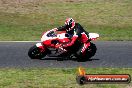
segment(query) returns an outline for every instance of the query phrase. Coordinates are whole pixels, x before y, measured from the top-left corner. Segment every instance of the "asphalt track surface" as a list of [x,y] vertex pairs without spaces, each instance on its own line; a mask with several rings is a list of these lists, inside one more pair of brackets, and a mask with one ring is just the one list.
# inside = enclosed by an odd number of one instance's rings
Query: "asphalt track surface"
[[86,67],[90,67],[94,68],[99,67],[115,67],[113,68],[122,67],[132,67],[132,42],[130,41],[124,42],[126,41],[118,41],[120,42],[114,41],[97,41],[93,43],[97,44],[96,45],[98,50],[97,51],[96,55],[89,60],[90,61],[83,62],[79,62],[72,60],[67,60],[59,61],[55,60],[58,58],[49,58],[45,60],[39,60],[35,59],[33,60],[28,57],[27,52],[28,54],[28,49],[35,44],[37,43],[33,42],[29,42],[31,43],[26,42],[22,43],[23,42],[0,42],[0,67],[12,68],[25,68],[40,67],[45,68],[49,67],[56,68],[72,68],[80,66]]

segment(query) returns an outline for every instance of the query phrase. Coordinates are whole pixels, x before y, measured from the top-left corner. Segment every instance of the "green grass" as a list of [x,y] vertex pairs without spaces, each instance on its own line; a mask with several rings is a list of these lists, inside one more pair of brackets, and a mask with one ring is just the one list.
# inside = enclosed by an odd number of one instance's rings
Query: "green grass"
[[[78,68],[36,68],[24,69],[4,68],[0,68],[0,88],[131,88],[132,86],[131,82],[130,84],[89,84],[81,86],[76,83],[77,69]],[[130,68],[87,68],[86,71],[87,74],[130,74],[132,77],[132,69]]]
[[[75,20],[84,26],[84,30],[85,29],[89,32],[96,32],[100,34],[100,39],[98,40],[115,40],[113,41],[120,40],[118,41],[126,40],[131,41],[132,39],[132,0],[83,0],[80,2],[76,0],[77,1],[71,0],[71,2],[62,1],[51,0],[50,2],[43,2],[44,0],[40,1],[42,2],[26,3],[14,3],[15,0],[11,1],[9,4],[10,0],[0,0],[3,1],[5,2],[2,5],[0,1],[0,41],[8,41],[15,40],[19,41],[24,40],[40,40],[40,39],[42,32],[59,26],[64,25],[65,18],[70,17],[74,18]],[[90,84],[82,86],[81,86],[77,84],[75,79],[76,75],[76,70],[78,70],[73,68],[69,69],[69,68],[65,69],[45,68],[46,69],[41,68],[25,69],[2,68],[1,68],[0,69],[0,88],[50,88],[86,88],[131,88],[132,84]],[[130,68],[88,68],[86,69],[87,73],[99,74],[119,74],[123,73],[132,75],[132,69]]]
[[22,40],[40,40],[40,39],[42,32],[51,29],[55,27],[60,27],[58,26],[64,25],[65,18],[70,17],[74,18],[75,20],[84,26],[84,30],[85,29],[89,32],[96,32],[100,34],[100,39],[98,40],[128,40],[128,41],[132,40],[132,0],[84,0],[80,2],[78,1],[70,1],[72,2],[60,1],[56,2],[56,0],[48,2],[43,2],[43,0],[39,2],[29,3],[8,3],[11,1],[3,2],[7,4],[1,4],[0,7],[0,41]]

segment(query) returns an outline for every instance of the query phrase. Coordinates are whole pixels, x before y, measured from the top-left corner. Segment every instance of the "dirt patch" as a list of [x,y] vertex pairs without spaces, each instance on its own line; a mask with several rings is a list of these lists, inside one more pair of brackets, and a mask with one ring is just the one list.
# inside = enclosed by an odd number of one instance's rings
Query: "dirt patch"
[[38,11],[41,13],[42,11],[42,9],[41,5],[43,5],[47,3],[60,3],[58,2],[63,3],[61,2],[65,3],[70,2],[71,3],[78,2],[82,2],[87,0],[0,0],[0,12],[16,13],[18,13],[23,14],[30,13]]
[[0,4],[14,4],[27,3],[44,3],[57,2],[78,2],[87,1],[85,0],[0,0]]

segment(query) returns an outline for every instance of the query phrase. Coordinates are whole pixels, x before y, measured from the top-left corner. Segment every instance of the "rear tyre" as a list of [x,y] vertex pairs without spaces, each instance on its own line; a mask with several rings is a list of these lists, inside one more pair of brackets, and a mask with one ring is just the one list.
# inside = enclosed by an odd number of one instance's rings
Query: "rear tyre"
[[78,59],[78,61],[85,61],[89,60],[92,56],[94,56],[97,50],[96,45],[92,43],[90,43],[90,45],[87,50],[86,49],[85,55],[81,55]]
[[90,45],[86,52],[86,57],[89,58],[90,58],[95,55],[95,54],[97,50],[96,45],[92,43],[90,43]]
[[46,50],[42,51],[39,49],[41,48],[39,48],[35,45],[31,47],[28,52],[28,56],[32,59],[42,59],[45,55],[46,57],[47,53]]

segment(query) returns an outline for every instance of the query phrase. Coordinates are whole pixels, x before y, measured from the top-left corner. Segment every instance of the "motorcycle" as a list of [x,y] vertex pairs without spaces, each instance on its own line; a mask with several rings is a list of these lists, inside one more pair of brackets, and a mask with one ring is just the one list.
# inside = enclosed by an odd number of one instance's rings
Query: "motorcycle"
[[48,31],[44,33],[43,34],[41,38],[41,42],[39,43],[38,43],[30,48],[28,52],[28,56],[32,59],[44,59],[46,56],[51,57],[58,57],[67,58],[71,58],[75,57],[77,59],[75,60],[81,61],[85,61],[89,59],[90,58],[95,55],[97,49],[95,44],[90,41],[95,40],[98,38],[99,38],[99,34],[95,33],[89,33],[88,36],[89,34],[89,39],[90,45],[86,50],[85,55],[81,56],[77,56],[76,53],[79,48],[82,44],[81,42],[77,40],[74,44],[73,46],[68,49],[66,48],[62,48],[61,45],[65,44],[71,41],[71,38],[72,36],[64,32],[55,32],[51,30],[49,31]]

